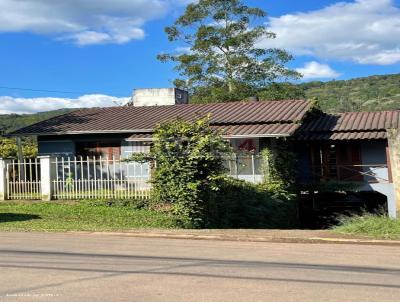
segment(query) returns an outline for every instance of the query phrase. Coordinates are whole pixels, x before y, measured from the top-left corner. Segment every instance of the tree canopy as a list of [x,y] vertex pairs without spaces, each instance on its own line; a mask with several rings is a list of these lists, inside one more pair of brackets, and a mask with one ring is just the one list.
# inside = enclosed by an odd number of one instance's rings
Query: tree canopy
[[247,97],[256,95],[261,89],[278,80],[296,79],[300,77],[299,73],[290,69],[285,66],[293,57],[284,50],[275,48],[263,48],[258,46],[258,42],[262,39],[274,39],[275,35],[266,28],[264,20],[266,12],[259,8],[249,7],[239,0],[202,0],[188,5],[184,14],[177,19],[172,26],[168,26],[165,30],[171,42],[178,42],[185,46],[185,51],[180,53],[162,54],[157,57],[163,62],[173,61],[180,77],[173,82],[179,88],[187,89],[192,93],[194,102],[221,101],[232,101],[241,100]]

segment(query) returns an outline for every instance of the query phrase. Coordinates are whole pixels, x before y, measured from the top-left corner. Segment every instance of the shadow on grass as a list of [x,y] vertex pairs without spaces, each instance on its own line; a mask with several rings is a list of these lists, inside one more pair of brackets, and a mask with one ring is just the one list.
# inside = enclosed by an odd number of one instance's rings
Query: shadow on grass
[[0,213],[0,223],[9,222],[25,221],[37,219],[41,219],[42,218],[38,215],[29,214],[13,213]]

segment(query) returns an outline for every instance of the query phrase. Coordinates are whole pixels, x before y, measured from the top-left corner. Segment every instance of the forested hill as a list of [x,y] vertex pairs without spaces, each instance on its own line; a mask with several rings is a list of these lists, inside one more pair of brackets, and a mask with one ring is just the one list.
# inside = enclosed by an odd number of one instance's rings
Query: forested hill
[[48,119],[55,116],[61,115],[68,112],[72,111],[72,109],[62,109],[58,110],[43,112],[33,114],[0,114],[0,132],[5,133],[10,132],[19,128],[44,120]]
[[400,74],[388,75],[373,76],[342,81],[316,82],[309,82],[298,85],[304,92],[307,99],[317,98],[323,110],[333,112],[358,111],[370,111],[385,110],[400,109]]
[[[357,111],[372,111],[383,110],[400,109],[400,73],[393,75],[387,75],[373,76],[342,81],[314,82],[303,83],[293,87],[293,85],[288,89],[296,90],[292,93],[285,93],[290,98],[298,98],[317,99],[324,111],[334,112]],[[5,132],[9,132],[22,127],[71,111],[73,109],[60,109],[62,110],[51,111],[34,114],[16,115],[18,114],[0,115],[0,129]]]

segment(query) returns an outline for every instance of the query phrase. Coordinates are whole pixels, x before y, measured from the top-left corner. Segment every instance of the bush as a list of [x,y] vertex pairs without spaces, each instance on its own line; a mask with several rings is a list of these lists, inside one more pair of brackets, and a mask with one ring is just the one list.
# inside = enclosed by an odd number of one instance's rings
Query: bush
[[257,185],[230,178],[221,183],[219,191],[215,192],[210,192],[209,198],[205,208],[204,219],[206,227],[211,228],[292,228],[298,226],[297,211],[297,203],[292,199],[278,199],[262,185]]
[[391,218],[386,215],[380,214],[381,215],[371,214],[365,214],[361,215],[347,217],[343,217],[339,218],[340,222],[339,226],[333,228],[334,231],[340,233],[344,234],[363,235],[383,239],[400,239],[400,220]]
[[223,156],[229,149],[227,142],[209,126],[209,118],[201,118],[190,122],[180,119],[173,120],[162,124],[157,127],[154,134],[154,142],[149,154],[136,154],[130,160],[136,160],[155,161],[155,168],[153,172],[151,181],[153,185],[152,196],[155,202],[162,205],[170,204],[172,212],[183,219],[183,224],[192,227],[204,227],[203,209],[208,192],[217,189],[218,179],[224,176]]

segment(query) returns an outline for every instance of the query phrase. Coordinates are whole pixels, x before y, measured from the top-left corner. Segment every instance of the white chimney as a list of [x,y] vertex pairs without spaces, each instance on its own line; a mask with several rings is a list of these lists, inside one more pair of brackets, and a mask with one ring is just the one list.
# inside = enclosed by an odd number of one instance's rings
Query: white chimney
[[137,107],[144,106],[160,106],[180,104],[187,104],[189,100],[188,92],[180,89],[174,88],[162,88],[160,89],[135,89],[133,92],[133,106]]

